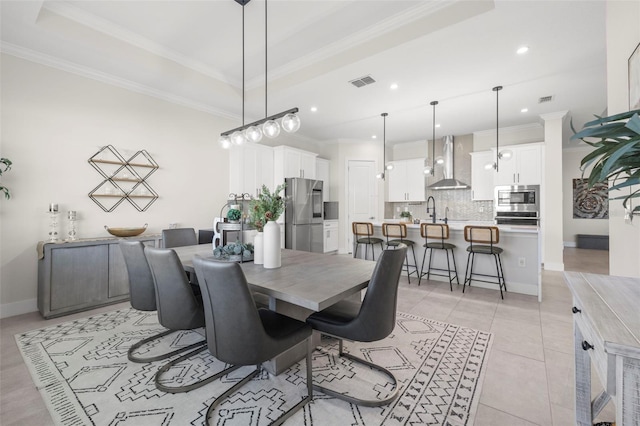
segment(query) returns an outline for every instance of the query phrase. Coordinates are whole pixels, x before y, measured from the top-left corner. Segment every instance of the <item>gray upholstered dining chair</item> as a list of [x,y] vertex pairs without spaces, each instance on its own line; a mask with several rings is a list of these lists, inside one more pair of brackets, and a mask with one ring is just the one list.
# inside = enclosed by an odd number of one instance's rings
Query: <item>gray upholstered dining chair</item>
[[[119,245],[123,255],[129,278],[130,300],[131,306],[135,309],[142,311],[157,311],[156,294],[153,279],[147,260],[144,253],[144,244],[140,241],[119,240]],[[202,343],[192,345],[174,350],[163,354],[147,357],[140,357],[135,355],[136,351],[148,343],[161,338],[176,331],[175,329],[169,329],[139,341],[132,345],[128,351],[128,359],[133,362],[140,363],[144,363],[156,361],[168,358],[185,351],[202,345]]]
[[369,283],[364,299],[360,305],[346,301],[342,301],[322,311],[313,314],[307,318],[307,323],[323,334],[339,338],[339,356],[343,357],[368,366],[384,373],[392,380],[394,389],[389,396],[380,400],[365,400],[314,384],[314,389],[347,402],[370,407],[388,404],[396,398],[398,393],[398,386],[395,377],[389,370],[343,351],[343,340],[369,342],[381,340],[388,336],[394,329],[396,322],[397,290],[408,246],[403,245],[394,250],[384,250],[378,260]]
[[177,228],[173,229],[163,229],[162,232],[163,247],[166,248],[183,247],[181,246],[198,245],[198,240],[194,228]]
[[218,405],[260,372],[262,363],[307,340],[306,368],[307,372],[307,396],[279,417],[273,424],[280,424],[313,399],[311,364],[312,345],[311,340],[312,328],[305,323],[267,309],[257,309],[244,274],[239,264],[232,262],[224,262],[206,259],[195,256],[193,261],[203,297],[206,324],[207,342],[210,351],[218,360],[235,365],[257,365],[256,369],[215,399],[209,407],[205,418],[206,423]]
[[[192,330],[205,327],[205,320],[202,299],[199,295],[194,294],[184,272],[182,264],[174,250],[149,247],[145,247],[144,252],[152,274],[156,296],[158,319],[161,325],[172,330]],[[205,340],[197,343],[193,350],[165,364],[159,368],[155,376],[155,384],[158,389],[170,393],[177,393],[186,392],[200,387],[233,371],[238,367],[232,366],[198,381],[184,386],[169,387],[162,383],[162,376],[174,366],[194,355],[207,349],[207,342]]]

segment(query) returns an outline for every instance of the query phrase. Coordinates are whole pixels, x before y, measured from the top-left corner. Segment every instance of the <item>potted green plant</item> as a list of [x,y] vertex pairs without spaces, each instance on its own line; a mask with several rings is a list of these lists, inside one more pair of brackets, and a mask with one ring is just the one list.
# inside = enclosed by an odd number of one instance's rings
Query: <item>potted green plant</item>
[[[0,177],[1,177],[3,173],[9,171],[11,168],[12,164],[11,160],[10,160],[6,158],[0,158]],[[0,192],[4,193],[5,198],[8,199],[11,197],[10,191],[7,187],[3,186],[0,183]]]
[[401,221],[406,222],[411,222],[411,218],[412,216],[410,211],[403,211],[400,213]]
[[229,208],[227,215],[227,219],[232,223],[238,223],[242,216],[242,215],[241,211],[237,209],[231,208],[230,210]]
[[261,233],[268,221],[276,221],[284,211],[285,205],[285,198],[279,195],[285,188],[285,184],[277,186],[273,193],[264,185],[262,186],[261,191],[256,198],[250,201],[249,206],[249,216],[251,224]]
[[595,183],[612,181],[612,185],[609,189],[609,192],[629,187],[629,194],[613,197],[609,199],[622,199],[624,207],[636,214],[640,212],[640,205],[632,207],[631,200],[640,196],[640,188],[632,189],[631,186],[640,184],[640,109],[627,112],[599,118],[585,124],[582,130],[578,132],[572,127],[574,134],[571,139],[580,139],[595,149],[581,160],[581,169],[584,173],[588,167],[592,167],[588,177],[588,184],[591,188]]

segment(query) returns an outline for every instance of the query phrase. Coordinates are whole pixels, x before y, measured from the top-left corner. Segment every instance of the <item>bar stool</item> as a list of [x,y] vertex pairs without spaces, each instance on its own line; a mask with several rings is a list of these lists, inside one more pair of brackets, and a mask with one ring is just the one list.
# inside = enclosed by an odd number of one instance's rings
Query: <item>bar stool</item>
[[[505,293],[507,290],[500,255],[503,251],[503,249],[494,245],[499,243],[499,229],[494,226],[465,226],[464,231],[464,240],[470,243],[467,250],[469,252],[467,262],[463,287],[463,294],[467,283],[471,284],[472,276],[475,275],[497,278],[497,282],[478,279],[476,281],[498,284],[500,289],[501,298],[503,299],[503,286]],[[482,274],[473,272],[475,254],[483,254],[492,255],[494,259],[496,270],[496,275]]]
[[375,260],[375,255],[374,244],[380,244],[382,250],[384,250],[383,241],[381,238],[373,237],[373,224],[369,222],[352,222],[352,229],[354,237],[354,242],[355,248],[353,257],[356,258],[358,246],[361,244],[365,244],[365,260],[367,259],[368,247],[370,244],[372,248],[372,260]]
[[[415,273],[418,277],[417,262],[414,247],[415,243],[414,241],[406,239],[407,235],[407,228],[405,223],[383,223],[382,228],[383,236],[386,237],[386,243],[387,247],[392,247],[397,248],[403,244],[411,248],[414,260],[414,264],[410,265],[408,261],[408,249],[406,256],[406,262],[405,266],[409,283],[410,283],[410,275]],[[415,269],[411,273],[409,268]]]
[[[447,224],[422,223],[420,228],[421,232],[421,236],[425,239],[423,260],[419,280],[420,286],[422,276],[427,275],[427,281],[430,277],[430,274],[447,277],[449,278],[450,288],[452,292],[452,284],[454,277],[459,286],[459,281],[454,253],[455,245],[450,243],[446,243],[445,240],[449,239],[449,228]],[[444,250],[447,261],[447,269],[432,267],[433,250]],[[428,267],[426,274],[424,271],[424,265],[428,249],[430,252]],[[435,273],[431,273],[432,270],[441,271],[447,271],[447,275]],[[452,277],[451,263],[449,257],[450,250],[454,268]],[[429,242],[428,239],[437,239],[438,241]]]

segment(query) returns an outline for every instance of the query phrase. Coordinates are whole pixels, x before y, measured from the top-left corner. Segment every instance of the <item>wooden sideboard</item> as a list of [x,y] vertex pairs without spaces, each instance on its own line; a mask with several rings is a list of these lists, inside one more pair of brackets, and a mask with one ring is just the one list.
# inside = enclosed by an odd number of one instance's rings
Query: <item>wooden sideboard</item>
[[[98,239],[59,243],[39,243],[38,276],[38,309],[45,319],[90,309],[100,306],[128,300],[129,296],[128,272],[118,242],[118,238]],[[160,235],[143,236],[127,238],[141,241],[146,245],[160,247]]]
[[[575,372],[576,424],[592,426],[593,420],[611,398],[616,406],[616,425],[640,425],[640,342],[640,279],[571,272],[566,272],[565,280],[573,295]],[[591,362],[604,388],[603,392],[591,401]]]

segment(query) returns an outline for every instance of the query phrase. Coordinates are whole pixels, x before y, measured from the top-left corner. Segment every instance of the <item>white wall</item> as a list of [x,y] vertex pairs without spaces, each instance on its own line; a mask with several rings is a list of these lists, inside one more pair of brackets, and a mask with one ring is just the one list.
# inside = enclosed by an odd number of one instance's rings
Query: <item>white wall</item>
[[[594,149],[585,145],[584,147],[563,149],[563,163],[562,167],[563,175],[563,238],[565,246],[574,247],[576,242],[576,234],[609,235],[609,221],[606,219],[573,219],[573,179],[582,178],[582,172],[580,169],[580,161]],[[588,170],[584,177],[588,177]]]
[[[499,129],[499,142],[500,146],[520,144],[527,143],[540,142],[544,140],[544,127],[539,123],[531,123],[527,125],[508,127],[503,127]],[[488,130],[473,132],[473,151],[486,151],[495,148],[496,142],[496,128]]]
[[[607,1],[607,85],[608,115],[629,111],[628,88],[628,58],[640,41],[640,1]],[[640,277],[640,216],[636,216],[632,224],[624,224],[624,212],[621,201],[611,201],[609,225],[610,244],[609,261],[611,275]]]
[[[217,117],[7,55],[2,55],[1,73],[2,107],[2,126],[0,154],[12,160],[15,166],[3,176],[3,184],[11,189],[12,199],[0,201],[0,317],[36,310],[37,280],[36,242],[47,239],[48,226],[47,205],[52,202],[58,202],[63,218],[68,210],[76,210],[79,216],[78,231],[81,238],[109,236],[102,226],[129,227],[150,224],[146,234],[158,233],[172,221],[184,227],[210,228],[228,193],[228,152],[220,149],[217,143],[219,133],[238,124]],[[87,195],[103,179],[86,161],[102,147],[110,143],[121,152],[130,155],[145,148],[160,167],[147,181],[160,197],[146,212],[139,212],[126,201],[110,213],[104,213]],[[64,219],[60,222],[64,232],[67,224]]]

